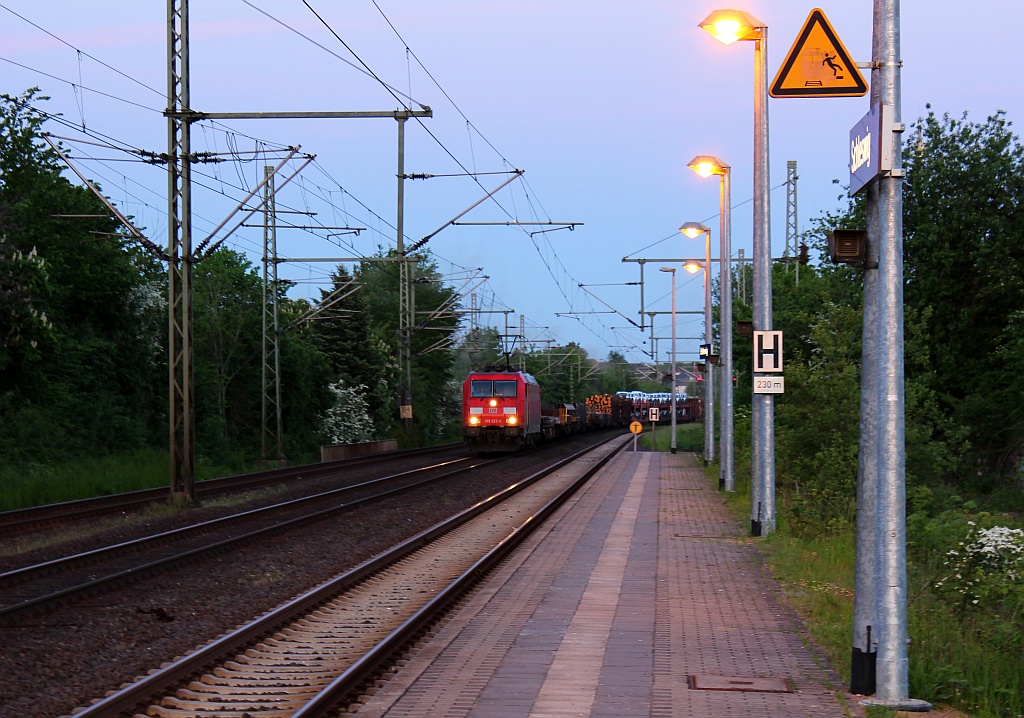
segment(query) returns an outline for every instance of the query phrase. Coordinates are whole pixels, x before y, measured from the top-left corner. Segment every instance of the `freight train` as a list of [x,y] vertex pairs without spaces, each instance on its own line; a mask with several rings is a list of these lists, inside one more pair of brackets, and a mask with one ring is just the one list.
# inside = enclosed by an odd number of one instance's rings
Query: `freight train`
[[[636,391],[619,391],[618,395],[632,400],[634,419],[644,422],[650,421],[651,409],[657,409],[658,418],[656,423],[669,423],[671,419],[671,394],[667,392],[655,393]],[[684,393],[678,393],[676,399],[676,417],[677,423],[688,423],[702,421],[704,413],[704,400],[696,397],[689,397]]]
[[511,452],[565,436],[600,428],[626,427],[633,418],[633,401],[627,397],[616,395],[596,395],[581,403],[542,404],[540,387],[536,379],[527,373],[506,366],[488,368],[468,374],[463,386],[463,432],[466,445],[479,453]]

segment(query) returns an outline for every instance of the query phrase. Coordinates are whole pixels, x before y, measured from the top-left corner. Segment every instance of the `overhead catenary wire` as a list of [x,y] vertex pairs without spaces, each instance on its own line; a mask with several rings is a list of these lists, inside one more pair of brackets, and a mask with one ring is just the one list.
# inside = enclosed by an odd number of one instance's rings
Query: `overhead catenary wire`
[[[138,148],[89,127],[76,124],[59,115],[48,112],[33,105],[32,110],[47,121],[55,122],[95,140],[86,140],[62,136],[61,139],[71,143],[83,143],[123,152],[133,156],[129,158],[101,158],[82,152],[75,153],[78,159],[85,160],[104,166],[109,162],[120,161],[135,161],[149,163],[158,163],[165,160],[157,153]],[[257,161],[261,155],[265,160],[268,150],[266,141],[245,135],[218,123],[206,121],[198,123],[205,130],[207,126],[226,134],[229,147],[233,147],[228,154],[234,161],[236,168],[241,161]],[[12,13],[75,51],[80,57],[84,55],[115,71],[119,74],[149,89],[154,89],[87,53],[82,52],[58,36],[16,13]],[[235,135],[243,136],[265,146],[263,150],[240,151],[232,140]],[[162,115],[161,111],[121,97],[90,88],[83,89]],[[76,88],[80,84],[12,61],[17,66]],[[194,185],[227,196],[222,187],[218,189],[195,180],[199,177],[211,177],[194,169]],[[128,195],[126,190],[126,195],[146,207],[164,216],[164,212],[136,195]],[[246,191],[247,183],[243,180],[244,174],[238,173],[239,183],[231,188],[240,191]],[[123,174],[115,171],[125,182],[129,180],[152,192],[150,188]],[[215,153],[193,153],[199,159],[213,159]],[[253,241],[241,240],[256,252],[259,248]],[[196,214],[196,219],[202,219],[211,227],[214,223]],[[277,153],[287,148],[270,148],[268,152]],[[242,154],[251,154],[253,158],[242,160]],[[218,183],[223,181],[216,175],[211,178]],[[4,9],[10,10],[6,6],[0,5]]]
[[[199,187],[205,191],[210,191],[227,197],[241,188],[243,189],[252,183],[241,181],[244,174],[240,172],[242,160],[236,140],[240,137],[245,137],[255,140],[252,136],[230,129],[215,121],[206,121],[198,123],[203,129],[205,135],[207,128],[217,131],[206,138],[207,144],[215,147],[220,132],[224,132],[229,147],[234,146],[234,150],[231,155],[232,163],[239,175],[239,183],[229,183],[235,186],[222,185],[225,173],[215,167],[211,173],[195,172]],[[544,262],[556,284],[566,282],[565,277],[569,275],[557,254],[550,243],[534,241],[534,246],[538,254]],[[86,136],[98,139],[107,139],[111,141],[111,147],[118,147],[118,151],[122,151],[136,157],[140,156],[144,151],[138,148],[126,149],[130,144],[121,142],[100,132],[89,126],[87,122],[85,128],[73,121],[63,120],[64,125],[84,133]],[[97,62],[161,97],[163,92],[140,81],[87,53],[80,53],[79,62],[84,57]],[[136,180],[110,167],[110,162],[119,161],[109,158],[103,159],[92,154],[89,159],[98,166],[103,165],[111,172],[115,173],[119,179],[115,181],[118,184],[128,183],[129,178],[133,184],[138,182]],[[466,170],[467,175],[475,177],[484,173],[476,172],[476,160],[474,156],[472,164],[474,171],[470,171],[439,139],[435,134],[425,127],[427,132],[462,169]],[[375,228],[372,223],[368,223],[371,231],[383,238],[387,235],[380,230],[386,226],[392,225],[376,212],[372,212],[366,204],[356,201],[370,214],[374,217],[377,223]],[[343,201],[349,199],[345,196],[353,197],[347,189],[342,188],[339,182],[338,187],[342,194],[332,197],[330,193],[325,193],[320,199],[339,212],[335,199],[340,196]],[[162,213],[156,205],[143,199],[137,194],[130,194],[126,184],[125,195],[127,199],[140,202],[142,206],[147,207],[150,211]],[[111,98],[128,102],[133,105],[154,113],[160,113],[160,110],[123,98],[119,98],[115,95],[107,95]],[[537,207],[541,206],[533,196],[533,191],[528,191],[527,196],[529,211],[536,216]],[[60,81],[84,92],[101,92],[89,87],[83,87],[81,81],[75,82],[61,79]],[[493,144],[486,138],[472,122],[467,119],[467,126],[472,129],[474,133],[481,137],[492,150],[497,151]],[[502,212],[511,218],[515,217],[518,212],[510,212],[503,206],[503,202],[496,200],[496,204]],[[416,54],[410,48],[409,56],[414,58],[418,65],[434,79]],[[80,105],[80,114],[85,121],[88,102]],[[72,44],[58,38],[66,46],[78,53],[79,49]],[[409,94],[398,93],[405,96],[407,102],[413,102],[411,88]],[[574,304],[573,300],[563,291],[563,295],[570,306]],[[461,115],[465,118],[465,113],[452,102]],[[207,219],[202,220],[211,227],[214,223]],[[436,257],[445,261],[443,255],[432,253]],[[245,3],[258,10],[253,3],[249,2]],[[57,38],[54,34],[44,30],[46,34]],[[344,214],[348,214],[347,210],[339,208]],[[36,23],[29,23],[36,27],[42,30]],[[209,155],[219,154],[216,150]],[[524,186],[528,188],[528,184],[523,180]],[[203,182],[201,178],[206,178],[208,182]],[[6,10],[10,10],[4,5],[0,4]],[[255,156],[257,152],[253,151],[251,155]],[[445,96],[451,101],[446,91]],[[345,61],[343,57],[337,58]],[[347,63],[355,67],[353,63]],[[382,81],[377,77],[378,82]],[[513,194],[513,204],[515,199]],[[412,84],[410,80],[410,89]]]
[[[377,80],[394,98],[400,102],[408,109],[408,105],[403,100],[415,101],[381,79],[369,67],[312,6],[307,0],[303,0],[304,4],[313,14],[362,66],[362,71]],[[484,189],[475,175],[440,140],[420,118],[415,118],[422,128],[438,145],[466,174],[470,175],[479,186]],[[464,113],[444,90],[411,49],[391,22],[375,3],[378,10],[395,32],[408,52],[412,55],[457,111],[469,122]],[[322,45],[256,6],[248,0],[242,0],[248,5],[278,23],[306,39],[352,67],[352,63],[326,48]],[[532,235],[530,238],[559,290],[572,309],[573,303],[552,268],[550,263],[544,256]],[[489,198],[510,218],[514,219],[515,215],[504,208],[495,197]],[[556,260],[566,276],[572,278],[554,251]],[[487,144],[500,156],[502,156],[488,139],[478,132]],[[525,234],[530,235],[525,229],[520,228]],[[601,337],[595,332],[595,336]]]
[[74,90],[87,90],[101,96],[134,106],[141,109],[157,113],[161,113],[162,111],[125,98],[82,85],[35,68],[33,68],[5,57],[0,57],[0,60],[7,63],[68,85]]
[[[625,255],[625,258],[630,258],[640,253],[659,245],[664,242],[678,237],[678,230],[650,244]],[[738,203],[732,204],[730,209],[735,210],[753,202],[752,197]],[[701,220],[701,223],[706,223],[714,221],[719,216],[717,213]],[[786,187],[789,182],[783,182],[770,189],[773,191]]]
[[0,2],[0,7],[30,25],[52,38],[74,50],[81,56],[85,56],[130,81],[162,97],[164,93],[160,90],[156,89],[84,51],[11,9],[6,5]]

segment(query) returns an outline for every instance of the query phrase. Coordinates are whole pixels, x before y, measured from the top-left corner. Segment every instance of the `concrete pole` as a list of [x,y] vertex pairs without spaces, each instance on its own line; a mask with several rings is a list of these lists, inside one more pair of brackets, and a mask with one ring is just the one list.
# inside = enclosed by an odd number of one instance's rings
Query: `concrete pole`
[[677,454],[677,439],[676,435],[677,423],[677,419],[676,414],[677,410],[676,379],[677,368],[676,363],[676,329],[677,325],[676,320],[676,269],[671,269],[672,285],[672,323],[671,332],[672,336],[671,343],[672,354],[671,361],[671,380],[670,385],[671,389],[671,426],[670,453]]
[[[893,143],[893,171],[878,178],[879,265],[878,296],[878,435],[879,524],[876,536],[881,549],[879,592],[879,627],[876,663],[877,696],[862,703],[900,710],[927,711],[930,703],[909,698],[908,661],[905,490],[905,435],[902,180],[901,142],[896,134],[881,141]],[[892,107],[897,128],[901,119],[899,0],[874,0],[875,62],[879,63],[879,101]]]
[[[760,37],[755,41],[754,182],[753,239],[754,251],[753,267],[754,271],[753,320],[755,330],[772,330],[772,303],[769,176],[767,39],[768,27],[760,27]],[[755,536],[769,535],[775,531],[774,406],[774,397],[770,394],[754,394],[752,412],[752,471],[751,534]]]
[[[877,431],[878,409],[878,368],[877,361],[878,327],[878,230],[877,185],[873,182],[867,185],[867,248],[864,287],[860,416],[860,439],[857,496],[853,647],[851,667],[851,693],[869,695],[875,692],[876,681],[875,662],[876,655],[874,643],[878,635],[878,601],[877,584],[879,560],[879,547],[877,538],[878,516],[878,458]],[[873,78],[872,88],[877,84]]]
[[[865,188],[867,245],[863,290],[863,315],[859,459],[856,504],[856,542],[853,637],[851,668],[851,693],[863,695],[874,695],[876,688],[876,653],[874,644],[878,636],[878,573],[880,562],[878,536],[878,455],[877,432],[878,410],[878,273],[879,251],[878,184],[870,181]],[[871,107],[880,103],[880,69],[873,68],[871,76]],[[879,37],[874,34],[872,58],[879,57]],[[878,23],[879,4],[875,3],[875,27]]]
[[[713,377],[713,366],[707,357],[705,380],[705,401],[704,412],[705,434],[704,442],[705,450],[705,466],[711,465],[715,457],[714,444],[714,401],[715,397]],[[710,253],[711,231],[708,227],[705,231],[704,297],[705,344],[712,346],[713,342],[712,307],[711,296],[711,262]]]
[[721,478],[720,483],[726,491],[735,491],[734,464],[733,418],[732,315],[731,247],[731,168],[726,167],[720,177],[720,219],[721,245],[720,252],[721,300],[721,346],[722,368],[720,460]]

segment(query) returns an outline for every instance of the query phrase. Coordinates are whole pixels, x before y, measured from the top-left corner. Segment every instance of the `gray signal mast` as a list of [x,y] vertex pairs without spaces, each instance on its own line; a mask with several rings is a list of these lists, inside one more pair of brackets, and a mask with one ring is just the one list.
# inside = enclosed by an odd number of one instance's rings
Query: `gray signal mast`
[[797,161],[790,159],[787,163],[786,198],[786,235],[784,255],[784,260],[796,259],[799,255],[798,238],[797,171]]
[[[319,315],[341,300],[362,288],[363,284],[351,282],[335,289],[306,314],[282,328],[279,315],[279,289],[278,268],[280,263],[288,261],[343,261],[347,258],[305,258],[301,260],[287,260],[279,258],[277,252],[277,216],[280,211],[276,207],[275,168],[267,165],[264,169],[263,225],[241,224],[247,227],[261,226],[263,230],[262,384],[261,459],[284,462],[280,374],[280,336],[285,332]],[[332,230],[357,234],[364,229],[359,227],[287,224],[282,228],[306,230],[313,229]],[[304,211],[292,211],[301,214],[312,214]]]
[[[398,256],[404,259],[402,205],[404,194],[404,122],[410,117],[432,117],[431,109],[372,112],[264,112],[204,113],[191,110],[189,86],[189,29],[188,0],[167,0],[167,108],[164,113],[168,120],[168,265],[170,424],[170,479],[172,500],[191,503],[194,499],[194,414],[192,288],[193,265],[201,258],[192,248],[191,164],[195,159],[191,152],[190,131],[192,123],[204,119],[361,118],[394,118],[399,124],[398,228]],[[404,376],[399,401],[404,408],[411,397],[410,347],[409,334],[413,325],[411,275],[411,260],[400,262],[400,355]]]

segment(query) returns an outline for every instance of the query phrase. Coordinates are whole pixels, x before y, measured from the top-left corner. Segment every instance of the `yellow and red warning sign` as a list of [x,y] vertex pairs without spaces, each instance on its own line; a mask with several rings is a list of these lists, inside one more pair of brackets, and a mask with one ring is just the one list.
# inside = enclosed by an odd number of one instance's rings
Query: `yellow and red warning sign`
[[822,11],[816,8],[809,15],[786,57],[769,89],[771,97],[817,97],[864,96],[868,91],[868,86],[846,49]]

